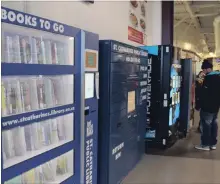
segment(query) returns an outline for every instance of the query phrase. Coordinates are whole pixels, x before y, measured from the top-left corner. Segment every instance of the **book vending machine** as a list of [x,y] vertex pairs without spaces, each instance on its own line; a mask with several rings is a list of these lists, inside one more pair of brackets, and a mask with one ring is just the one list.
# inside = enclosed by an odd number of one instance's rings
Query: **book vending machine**
[[147,50],[149,54],[148,59],[148,72],[147,85],[149,89],[147,95],[147,123],[145,139],[146,139],[146,148],[157,147],[166,147],[173,144],[178,136],[179,127],[180,121],[180,107],[181,91],[182,71],[182,67],[180,58],[180,54],[181,50],[172,46],[168,45],[161,45],[157,46],[146,46],[140,47]]
[[147,61],[148,53],[141,49],[115,41],[109,40],[100,41],[99,47],[100,83],[99,119],[99,151],[98,156],[99,160],[98,165],[99,171],[98,183],[103,184],[113,184],[120,183],[123,179],[139,160],[144,153],[145,149],[145,143],[144,139],[146,122],[147,82],[146,83],[147,76]]
[[[84,133],[85,127],[85,112],[84,108],[85,104],[84,88],[83,87],[85,76],[85,56],[86,48],[97,47],[98,43],[98,36],[94,34],[60,23],[33,15],[2,7],[1,9],[2,17],[2,60],[1,65],[2,69],[1,74],[1,106],[2,150],[1,154],[2,158],[2,176],[1,183],[10,184],[14,184],[39,183],[43,184],[52,183],[79,183],[84,180],[85,164],[85,146],[86,134]],[[94,146],[92,155],[90,159],[93,166],[91,170],[95,171],[87,178],[96,180],[96,151]],[[93,129],[94,134],[89,136],[96,136],[96,128],[97,123],[95,117],[93,122],[94,126]],[[96,145],[97,138],[94,138],[93,145]]]

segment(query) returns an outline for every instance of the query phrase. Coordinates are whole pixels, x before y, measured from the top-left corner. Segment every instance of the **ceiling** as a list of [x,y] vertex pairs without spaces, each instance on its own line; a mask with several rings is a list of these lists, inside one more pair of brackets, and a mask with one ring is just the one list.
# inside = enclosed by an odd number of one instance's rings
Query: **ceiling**
[[174,12],[174,32],[178,35],[183,35],[178,37],[179,40],[189,42],[193,42],[190,44],[194,44],[197,51],[199,52],[206,53],[215,52],[215,38],[214,31],[213,22],[215,18],[216,17],[220,15],[220,0],[216,1],[184,1],[178,0],[180,1],[175,1]]

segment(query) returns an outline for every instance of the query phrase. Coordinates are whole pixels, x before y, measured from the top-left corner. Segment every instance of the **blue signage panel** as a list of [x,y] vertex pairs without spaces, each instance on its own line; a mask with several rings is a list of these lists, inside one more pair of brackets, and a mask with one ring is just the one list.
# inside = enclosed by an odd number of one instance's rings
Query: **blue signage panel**
[[73,27],[57,22],[43,18],[33,15],[10,9],[8,8],[2,7],[1,10],[1,21],[7,23],[21,26],[39,30],[46,31],[50,32],[64,35],[69,36],[75,36],[80,30],[81,29],[75,28],[73,30]]

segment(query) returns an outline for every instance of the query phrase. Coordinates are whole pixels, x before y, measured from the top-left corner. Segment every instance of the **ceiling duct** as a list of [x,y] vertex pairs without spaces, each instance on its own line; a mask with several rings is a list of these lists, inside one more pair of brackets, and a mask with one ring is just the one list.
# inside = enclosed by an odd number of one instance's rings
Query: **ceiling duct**
[[215,40],[216,56],[219,57],[220,57],[220,16],[216,17],[213,24],[214,24],[214,28]]

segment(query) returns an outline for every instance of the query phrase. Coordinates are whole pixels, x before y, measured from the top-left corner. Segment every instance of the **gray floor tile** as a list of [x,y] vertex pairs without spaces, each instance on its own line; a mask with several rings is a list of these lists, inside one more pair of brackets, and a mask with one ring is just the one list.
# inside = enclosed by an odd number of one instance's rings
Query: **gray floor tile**
[[[219,177],[220,173],[219,170],[220,161],[216,161],[215,165],[212,165],[215,163],[211,160],[202,159],[184,158],[174,157],[150,155],[145,155],[141,162],[137,166],[126,178],[123,182],[123,184],[199,184],[199,183],[203,184],[220,183]],[[215,172],[219,172],[218,174]]]
[[[128,175],[123,182],[123,184],[220,184],[220,143],[218,143],[218,149],[215,151],[206,152],[202,151],[198,151],[194,149],[194,144],[199,144],[200,140],[200,134],[195,132],[197,124],[194,129],[187,138],[179,141],[172,147],[166,150],[156,152],[155,155],[145,155],[136,167]],[[195,122],[199,123],[199,117],[197,112]]]

